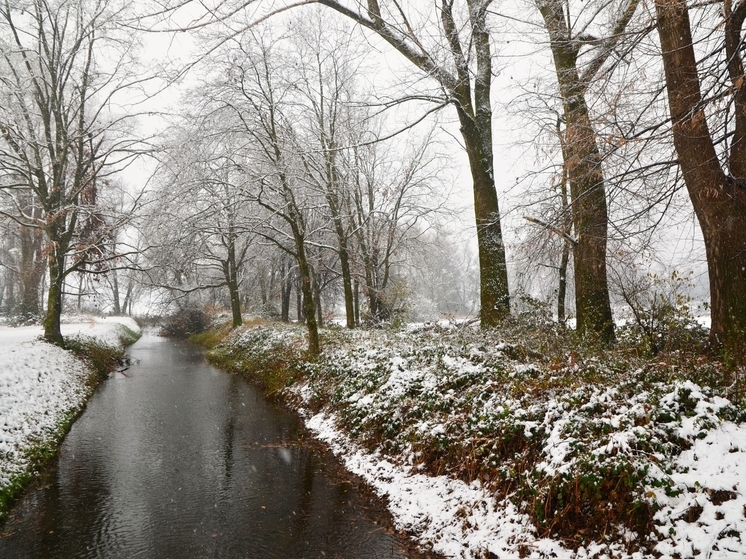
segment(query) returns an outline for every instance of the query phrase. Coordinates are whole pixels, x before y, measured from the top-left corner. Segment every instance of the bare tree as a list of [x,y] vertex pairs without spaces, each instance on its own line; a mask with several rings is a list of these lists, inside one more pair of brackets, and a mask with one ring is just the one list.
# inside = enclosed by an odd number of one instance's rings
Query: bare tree
[[[744,335],[746,331],[746,283],[743,278],[746,267],[746,167],[746,80],[742,56],[743,26],[746,16],[746,2],[727,0],[720,5],[717,13],[706,14],[702,20],[712,23],[710,31],[694,29],[710,37],[715,29],[719,35],[720,42],[718,46],[704,41],[697,48],[707,49],[707,56],[697,59],[690,14],[693,9],[683,0],[656,0],[655,7],[675,147],[685,183],[703,234],[706,250],[710,285],[711,317],[710,343],[714,346],[723,346],[742,355]],[[708,118],[714,103],[720,103],[725,109]],[[703,93],[702,83],[709,85]],[[718,48],[724,44],[724,52]]]
[[363,103],[362,95],[357,90],[355,76],[360,56],[355,50],[349,30],[329,30],[329,23],[317,11],[310,22],[299,29],[294,38],[294,53],[297,58],[297,86],[304,110],[300,110],[308,144],[300,155],[304,164],[309,185],[323,193],[336,243],[343,289],[347,328],[353,328],[355,323],[350,246],[353,231],[346,201],[348,196],[350,172],[345,152],[358,137],[359,129],[367,127],[365,111],[356,110],[356,106]]
[[263,219],[255,231],[292,255],[297,263],[301,284],[302,302],[306,326],[308,330],[308,350],[310,355],[317,355],[320,351],[312,262],[309,252],[309,241],[314,234],[313,222],[320,201],[309,197],[302,178],[304,170],[296,149],[298,139],[293,120],[286,113],[291,107],[284,101],[295,93],[292,81],[285,81],[281,66],[282,56],[276,55],[267,43],[274,43],[273,39],[266,40],[255,36],[238,43],[228,56],[229,60],[222,76],[217,77],[208,101],[231,122],[235,122],[234,133],[242,138],[243,151],[241,160],[236,162],[237,168],[243,175],[242,192],[263,209]]
[[[125,75],[123,64],[130,58],[129,43],[107,41],[116,32],[112,25],[126,7],[114,2],[77,0],[61,3],[44,0],[29,0],[19,3],[4,2],[0,10],[0,171],[6,179],[2,192],[13,201],[15,212],[6,214],[23,226],[41,229],[45,232],[49,282],[47,313],[44,323],[45,339],[57,344],[64,344],[60,329],[64,280],[71,272],[88,267],[105,255],[96,247],[107,241],[109,226],[96,204],[102,182],[113,168],[120,168],[133,154],[134,143],[115,136],[115,129],[123,123],[109,112],[115,94],[138,80]],[[18,199],[19,193],[33,192],[40,214],[29,213]],[[110,58],[105,64],[100,60],[103,47]]]
[[[150,276],[179,295],[198,290],[226,288],[229,296],[233,328],[242,324],[240,291],[243,273],[253,239],[249,202],[235,183],[235,177],[238,173],[236,165],[236,146],[231,135],[208,115],[201,117],[192,115],[185,118],[182,126],[171,126],[171,144],[157,172],[160,184],[151,201],[153,209],[148,226],[152,239],[151,264],[172,269],[165,276],[151,272]],[[176,270],[190,270],[189,281],[180,286],[168,285],[168,280],[176,277],[181,273]],[[175,260],[170,256],[175,249],[182,256]]]
[[[246,24],[234,23],[237,14],[246,13],[246,6],[236,7],[222,2],[184,24],[175,26],[180,30],[206,28],[217,22],[228,22],[228,35],[236,37],[272,15],[301,5],[319,4],[333,10],[379,36],[419,70],[425,80],[418,82],[417,91],[407,99],[435,103],[431,111],[450,105],[455,108],[472,176],[475,217],[479,251],[481,318],[483,326],[494,326],[511,313],[505,253],[494,173],[492,130],[492,105],[491,90],[494,71],[489,19],[491,0],[437,0],[430,9],[420,4],[405,4],[392,0],[368,0],[364,3],[329,0],[302,0],[275,9]],[[166,4],[161,6],[147,22],[152,26],[159,19],[175,17],[179,6]],[[217,39],[218,43],[227,41],[224,35]]]
[[[563,110],[564,131],[559,131],[564,166],[563,179],[569,186],[571,212],[575,237],[573,252],[577,330],[582,333],[595,333],[604,341],[614,340],[614,332],[606,268],[606,256],[608,232],[608,214],[602,156],[586,98],[589,89],[609,58],[614,58],[614,50],[621,42],[628,24],[636,11],[638,0],[630,0],[620,9],[612,4],[604,6],[575,5],[567,0],[536,0],[536,5],[542,17],[549,39]],[[606,11],[604,7],[616,15],[606,37],[594,35],[593,25],[604,30],[596,21]],[[567,255],[563,250],[563,262]]]
[[431,138],[428,134],[416,144],[407,146],[372,144],[353,148],[355,173],[351,182],[348,204],[354,231],[356,261],[359,275],[368,304],[369,319],[375,323],[388,320],[391,316],[393,299],[388,292],[393,269],[398,260],[405,257],[404,247],[422,234],[427,228],[429,219],[443,209],[437,191],[439,166],[437,157],[429,148]]

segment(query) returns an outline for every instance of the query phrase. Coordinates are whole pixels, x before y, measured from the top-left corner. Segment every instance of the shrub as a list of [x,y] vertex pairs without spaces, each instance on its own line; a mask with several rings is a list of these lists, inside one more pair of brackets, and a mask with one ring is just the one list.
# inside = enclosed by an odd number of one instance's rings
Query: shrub
[[210,324],[210,316],[202,310],[197,308],[187,308],[179,311],[175,314],[167,317],[165,323],[160,332],[160,335],[169,337],[182,338],[186,338],[194,334],[198,334],[207,330]]

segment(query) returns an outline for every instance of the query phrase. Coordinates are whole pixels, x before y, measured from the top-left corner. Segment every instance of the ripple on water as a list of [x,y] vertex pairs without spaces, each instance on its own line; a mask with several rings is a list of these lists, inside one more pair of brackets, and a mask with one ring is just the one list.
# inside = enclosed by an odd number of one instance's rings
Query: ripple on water
[[355,486],[334,474],[330,457],[302,443],[298,421],[285,411],[265,401],[258,392],[241,379],[210,367],[195,347],[145,335],[131,350],[133,361],[126,378],[105,382],[64,441],[58,462],[44,488],[30,492],[13,511],[0,539],[0,556],[21,559],[105,558],[110,559],[254,558],[271,559],[338,557],[361,559],[407,557],[399,540],[374,522]]

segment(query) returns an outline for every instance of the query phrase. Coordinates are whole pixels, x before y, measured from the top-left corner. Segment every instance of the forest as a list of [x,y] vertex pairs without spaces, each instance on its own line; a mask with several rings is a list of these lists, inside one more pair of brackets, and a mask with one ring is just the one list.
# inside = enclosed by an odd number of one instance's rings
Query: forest
[[582,2],[541,0],[508,6],[485,0],[398,3],[394,1],[213,2],[137,3],[84,0],[7,0],[0,9],[0,131],[0,311],[17,323],[42,321],[47,339],[59,344],[62,309],[159,315],[192,308],[226,309],[235,327],[246,313],[305,323],[310,354],[320,353],[318,329],[328,323],[356,326],[442,319],[478,319],[483,327],[499,326],[511,316],[541,308],[549,319],[574,326],[579,336],[613,346],[619,322],[635,323],[655,353],[661,324],[683,313],[709,317],[708,349],[739,354],[746,320],[746,237],[746,159],[742,31],[746,2],[688,4],[682,0]]
[[[166,340],[145,327],[144,360],[191,352],[225,370],[242,375],[288,409],[386,504],[396,526],[426,551],[459,558],[742,557],[746,554],[746,495],[741,488],[746,442],[746,79],[743,59],[746,0],[691,2],[681,0],[283,0],[0,0],[0,323],[4,397],[18,422],[26,422],[54,386],[40,387],[47,362],[61,378],[65,351],[83,343],[71,333],[130,331],[119,350],[143,333],[132,317],[194,342]],[[113,372],[125,387],[145,379],[170,392],[133,360]],[[186,405],[178,413],[206,428],[204,440],[214,443],[217,431]],[[0,434],[1,449],[28,432],[9,422]],[[198,378],[235,383],[200,365]],[[235,444],[236,453],[267,448],[250,440]],[[243,412],[244,405],[210,403],[210,410]],[[276,457],[287,467],[292,452],[283,446]],[[36,410],[39,426],[52,416]],[[245,527],[230,527],[228,541]]]

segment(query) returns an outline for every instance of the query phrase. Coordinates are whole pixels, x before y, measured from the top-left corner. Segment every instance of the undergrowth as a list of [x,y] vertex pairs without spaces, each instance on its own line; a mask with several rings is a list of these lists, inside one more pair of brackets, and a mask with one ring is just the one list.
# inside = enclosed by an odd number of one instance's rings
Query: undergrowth
[[651,552],[658,538],[667,537],[655,520],[660,498],[691,490],[671,480],[676,456],[724,420],[746,420],[742,372],[703,355],[689,337],[685,347],[659,351],[654,358],[632,346],[602,347],[546,322],[528,325],[517,321],[503,329],[484,331],[468,327],[430,325],[403,331],[323,331],[324,354],[313,362],[303,360],[303,330],[270,326],[242,329],[229,336],[209,354],[211,362],[257,381],[273,394],[279,394],[307,410],[334,412],[340,427],[362,446],[388,455],[393,460],[429,474],[448,474],[468,482],[479,480],[493,489],[497,499],[508,499],[532,519],[538,535],[560,538],[570,549],[601,542],[620,542],[627,552]]
[[219,344],[207,354],[208,361],[228,371],[241,374],[249,380],[262,387],[269,396],[277,396],[297,379],[301,370],[304,353],[301,348],[305,343],[299,329],[275,327],[271,328],[250,325],[235,330],[226,343]]

